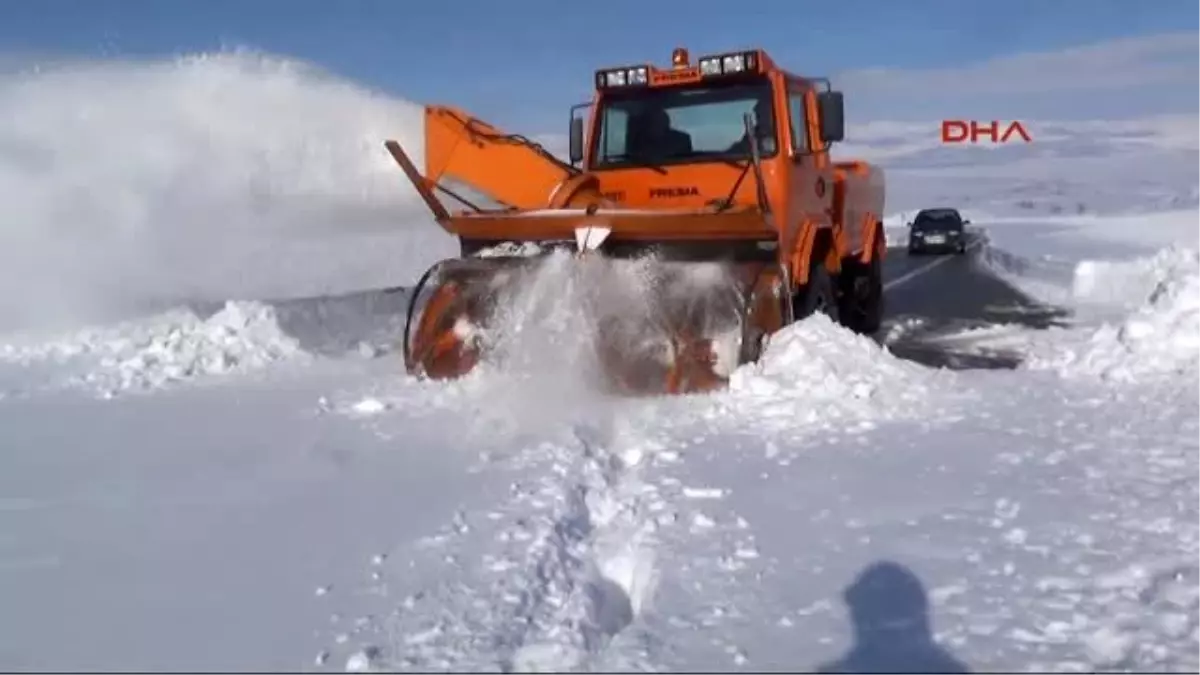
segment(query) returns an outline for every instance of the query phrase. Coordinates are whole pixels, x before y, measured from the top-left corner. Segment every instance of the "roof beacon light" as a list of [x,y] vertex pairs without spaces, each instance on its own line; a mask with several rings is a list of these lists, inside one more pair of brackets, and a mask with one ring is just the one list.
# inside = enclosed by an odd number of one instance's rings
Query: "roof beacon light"
[[689,64],[689,54],[686,48],[678,47],[673,50],[671,59],[673,68],[686,68]]

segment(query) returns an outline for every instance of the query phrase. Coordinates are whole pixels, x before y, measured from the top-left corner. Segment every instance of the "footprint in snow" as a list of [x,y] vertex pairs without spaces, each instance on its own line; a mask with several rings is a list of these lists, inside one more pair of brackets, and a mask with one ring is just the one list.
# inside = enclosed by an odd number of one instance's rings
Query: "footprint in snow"
[[351,655],[347,660],[345,668],[346,672],[370,672],[375,665],[380,655],[380,650],[376,647],[372,646],[368,646]]

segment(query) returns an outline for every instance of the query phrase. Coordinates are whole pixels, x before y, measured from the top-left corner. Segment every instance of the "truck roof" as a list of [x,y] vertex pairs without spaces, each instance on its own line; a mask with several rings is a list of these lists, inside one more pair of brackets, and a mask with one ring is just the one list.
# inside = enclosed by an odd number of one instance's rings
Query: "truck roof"
[[828,82],[823,78],[806,77],[782,68],[761,48],[744,49],[703,55],[693,63],[686,47],[676,47],[672,52],[670,66],[662,68],[647,62],[604,68],[594,71],[596,91],[617,91],[676,86],[707,81],[718,81],[763,75],[773,72],[779,72],[789,79],[812,83]]

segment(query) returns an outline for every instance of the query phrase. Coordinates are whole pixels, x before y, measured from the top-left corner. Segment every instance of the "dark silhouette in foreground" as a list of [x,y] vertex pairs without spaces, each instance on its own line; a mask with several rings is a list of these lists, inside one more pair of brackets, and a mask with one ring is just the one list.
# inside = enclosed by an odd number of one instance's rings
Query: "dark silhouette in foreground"
[[969,668],[934,642],[928,615],[928,597],[920,580],[904,566],[890,561],[881,561],[868,566],[842,594],[854,623],[855,641],[850,650],[837,661],[818,666],[817,672],[826,673],[970,673]]

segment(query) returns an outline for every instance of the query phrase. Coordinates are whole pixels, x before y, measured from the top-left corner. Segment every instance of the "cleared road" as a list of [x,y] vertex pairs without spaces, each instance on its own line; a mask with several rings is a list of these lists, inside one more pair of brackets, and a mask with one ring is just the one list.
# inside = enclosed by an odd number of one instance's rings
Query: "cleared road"
[[1042,329],[1061,324],[1066,314],[1064,310],[1039,302],[988,271],[978,260],[982,247],[978,235],[971,234],[967,254],[909,256],[904,248],[889,248],[884,269],[886,304],[884,325],[879,334],[882,340],[898,323],[913,322],[899,337],[885,341],[888,347],[895,354],[930,366],[960,369],[975,368],[1013,368],[1021,362],[1018,354],[1003,351],[957,350],[935,340],[939,336],[973,327],[1016,324],[1025,327]]

